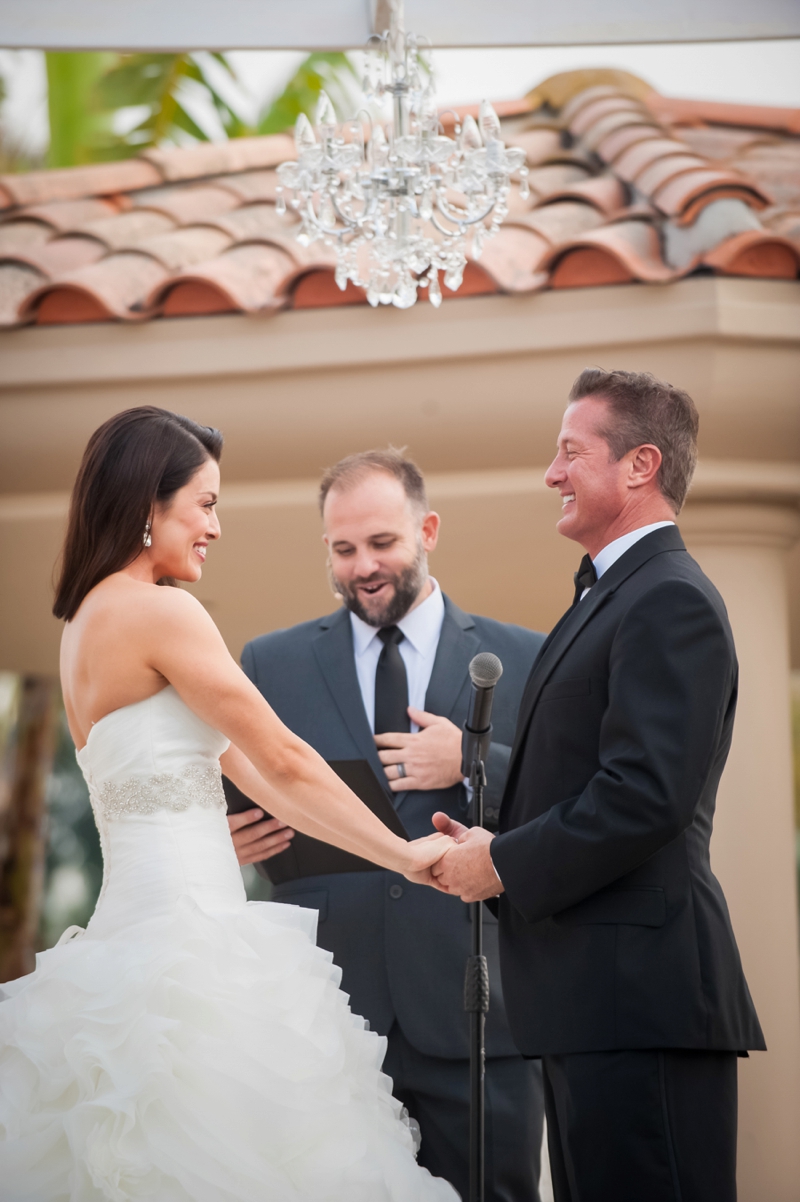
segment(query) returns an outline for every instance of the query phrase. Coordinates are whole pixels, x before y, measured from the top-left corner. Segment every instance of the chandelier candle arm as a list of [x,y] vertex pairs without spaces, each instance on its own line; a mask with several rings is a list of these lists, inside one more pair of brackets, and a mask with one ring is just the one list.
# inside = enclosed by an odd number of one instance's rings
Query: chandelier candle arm
[[[450,292],[460,288],[467,261],[480,255],[484,239],[494,236],[507,213],[512,177],[519,179],[521,196],[529,195],[524,151],[504,146],[498,115],[486,100],[481,104],[477,123],[471,115],[455,126],[455,139],[443,134],[430,71],[418,38],[404,32],[402,0],[390,0],[390,29],[369,41],[363,87],[365,101],[358,115],[344,128],[339,126],[331,99],[322,91],[316,113],[317,134],[305,113],[299,116],[295,128],[296,159],[278,166],[277,212],[286,212],[286,197],[301,219],[297,240],[306,247],[317,240],[337,251],[336,284],[344,291],[349,281],[366,292],[369,303],[407,308],[416,303],[419,287],[427,287],[430,304],[441,305],[440,270]],[[385,98],[391,98],[391,120],[387,127],[371,114]]]

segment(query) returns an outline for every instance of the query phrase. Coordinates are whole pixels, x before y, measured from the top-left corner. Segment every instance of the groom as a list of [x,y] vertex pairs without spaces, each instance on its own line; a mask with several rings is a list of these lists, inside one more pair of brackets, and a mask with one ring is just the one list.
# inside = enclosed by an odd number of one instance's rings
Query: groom
[[498,897],[502,979],[512,1034],[523,1055],[542,1058],[550,1155],[556,1202],[734,1202],[736,1196],[737,1056],[765,1046],[741,965],[723,893],[710,868],[709,847],[717,788],[730,746],[737,692],[737,660],[724,603],[687,551],[675,524],[696,464],[697,411],[689,395],[647,374],[586,369],[574,383],[546,483],[563,497],[559,532],[584,546],[573,604],[544,643],[523,695],[497,837],[437,815],[434,823],[460,840],[438,867],[438,884],[466,901]]

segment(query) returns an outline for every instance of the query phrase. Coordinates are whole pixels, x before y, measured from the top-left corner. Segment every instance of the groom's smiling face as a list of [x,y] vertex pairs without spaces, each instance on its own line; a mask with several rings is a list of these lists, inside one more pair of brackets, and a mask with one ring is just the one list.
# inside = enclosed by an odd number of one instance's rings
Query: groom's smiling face
[[617,462],[613,459],[608,442],[599,431],[613,419],[606,401],[592,396],[571,403],[565,412],[559,437],[557,455],[544,477],[548,486],[558,490],[562,500],[562,515],[557,525],[559,533],[580,543],[593,556],[607,543],[629,500],[629,464],[627,455]]

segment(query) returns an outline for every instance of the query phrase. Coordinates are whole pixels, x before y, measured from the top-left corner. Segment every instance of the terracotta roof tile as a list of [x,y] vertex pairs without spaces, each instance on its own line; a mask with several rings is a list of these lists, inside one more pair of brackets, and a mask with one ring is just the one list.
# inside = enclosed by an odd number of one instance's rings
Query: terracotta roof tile
[[708,166],[700,157],[688,154],[669,154],[659,158],[641,171],[637,176],[635,184],[636,190],[647,197],[651,197],[668,181],[681,174],[699,169],[704,169]]
[[[507,143],[524,148],[529,165],[530,197],[511,189],[508,218],[496,238],[488,240],[480,261],[469,260],[458,297],[626,282],[659,283],[696,271],[793,279],[800,251],[800,119],[794,111],[667,101],[619,80],[619,84],[582,88],[557,111],[553,90],[498,105]],[[335,252],[318,242],[305,249],[296,240],[297,217],[276,213],[276,165],[295,154],[292,138],[282,135],[149,151],[129,161],[0,177],[0,325],[117,320],[136,321],[212,312],[269,312],[279,308],[367,304],[362,290],[349,285],[341,292],[334,281]],[[455,116],[443,114],[442,121],[450,130]],[[477,106],[461,106],[460,115],[477,111]]]
[[737,174],[715,169],[699,169],[683,173],[669,180],[659,187],[651,198],[654,204],[665,214],[685,222],[693,220],[699,204],[723,196],[739,197],[756,208],[765,208],[770,202],[770,198],[756,186]]
[[[282,307],[286,302],[286,290],[296,273],[296,265],[289,255],[276,247],[264,245],[246,245],[236,247],[161,284],[151,293],[148,303],[150,307],[161,306],[165,313],[174,315],[201,312],[227,311],[231,308],[252,313]],[[207,305],[219,304],[220,308],[194,308],[200,297]]]
[[558,194],[591,177],[587,169],[576,164],[562,164],[550,165],[532,169],[529,173],[529,186],[537,201]]
[[543,267],[549,268],[553,288],[576,287],[639,280],[649,282],[665,282],[675,278],[675,272],[665,265],[661,256],[658,234],[651,223],[640,221],[626,221],[603,227],[581,236],[554,250]]
[[707,252],[703,257],[704,264],[726,274],[750,276],[764,278],[796,279],[800,270],[800,249],[787,238],[764,231],[747,231],[736,235]]
[[144,239],[174,228],[176,223],[165,214],[145,209],[135,209],[130,211],[84,223],[75,227],[74,232],[92,237],[111,250],[129,248]]
[[[685,156],[691,152],[685,143],[662,136],[656,139],[650,139],[633,144],[615,159],[613,166],[615,174],[630,183],[635,182],[640,173],[657,161],[669,156]],[[707,165],[702,157],[694,156],[702,165]]]
[[727,162],[748,147],[766,142],[774,143],[777,139],[750,129],[740,129],[716,126],[712,127],[702,126],[681,126],[677,131],[680,137],[693,151],[713,162]]
[[601,143],[611,134],[621,129],[636,126],[641,126],[649,129],[652,125],[652,118],[645,113],[631,110],[632,111],[619,111],[606,115],[596,122],[592,126],[582,138],[583,145],[590,151],[596,151]]
[[47,242],[52,235],[52,229],[42,222],[25,219],[6,222],[0,225],[0,253],[7,253],[14,250],[43,244]]
[[557,246],[578,235],[603,224],[603,215],[593,206],[578,201],[558,200],[540,207],[523,217],[514,219],[514,224],[523,225],[533,230],[548,242],[549,246]]
[[206,226],[190,226],[185,228],[172,230],[141,240],[136,247],[138,252],[149,255],[170,272],[177,272],[196,263],[201,263],[218,255],[230,246],[232,238],[221,230]]
[[212,184],[187,186],[172,185],[156,189],[148,189],[134,194],[131,199],[136,209],[145,209],[166,215],[178,225],[195,224],[229,211],[237,206],[238,200],[233,191]]
[[35,205],[56,200],[66,200],[96,196],[102,197],[152,186],[160,182],[161,176],[157,169],[141,157],[120,162],[11,175],[0,175],[0,207],[7,205]]
[[28,206],[15,212],[15,216],[22,217],[45,223],[53,229],[61,232],[71,230],[83,223],[114,215],[119,209],[119,204],[111,200],[97,197],[87,197],[75,200],[59,200]]
[[490,276],[499,290],[507,293],[528,292],[544,287],[548,281],[548,275],[538,270],[539,264],[551,248],[549,241],[532,229],[516,225],[502,226],[496,237],[486,243],[478,263],[479,267]]
[[532,167],[555,161],[561,161],[570,159],[569,151],[562,145],[561,137],[558,131],[551,129],[529,129],[514,133],[508,140],[508,144],[525,149],[528,165]]
[[156,167],[162,179],[171,182],[248,171],[258,168],[275,167],[285,160],[296,157],[293,139],[286,135],[274,135],[267,137],[252,137],[232,139],[226,142],[198,144],[187,148],[159,148],[145,151],[141,157]]
[[219,177],[215,182],[219,187],[223,187],[231,191],[244,204],[259,202],[275,202],[277,196],[276,189],[278,181],[277,174],[274,170],[265,169],[257,171],[245,172],[228,176]]
[[569,127],[579,112],[593,103],[599,100],[611,97],[629,99],[629,97],[616,86],[605,84],[599,84],[584,89],[571,98],[563,107],[560,114],[561,120],[564,125]]
[[539,207],[550,205],[557,200],[575,200],[591,205],[607,215],[616,212],[626,203],[627,189],[621,181],[612,176],[600,176],[581,180],[547,197],[539,202]]
[[596,153],[602,160],[616,169],[616,163],[620,156],[630,147],[638,143],[650,140],[664,138],[664,131],[654,124],[638,124],[623,126],[604,137],[596,147]]
[[96,261],[106,253],[100,243],[94,239],[73,235],[69,235],[8,252],[5,256],[0,253],[0,258],[29,265],[50,278],[72,271]]
[[647,121],[652,122],[652,116],[647,115],[640,103],[636,100],[621,95],[597,99],[582,107],[568,126],[570,133],[578,139],[586,134],[602,119],[612,114],[621,113],[632,113],[640,117],[645,117]]
[[[90,265],[69,273],[41,287],[27,299],[24,308],[25,314],[33,317],[38,324],[67,324],[71,322],[116,319],[135,320],[138,315],[135,307],[168,273],[153,257],[131,252],[123,252],[108,256]],[[75,318],[75,312],[83,315]]]
[[0,324],[7,326],[17,325],[21,322],[20,310],[26,298],[44,282],[44,276],[32,267],[18,263],[0,263]]

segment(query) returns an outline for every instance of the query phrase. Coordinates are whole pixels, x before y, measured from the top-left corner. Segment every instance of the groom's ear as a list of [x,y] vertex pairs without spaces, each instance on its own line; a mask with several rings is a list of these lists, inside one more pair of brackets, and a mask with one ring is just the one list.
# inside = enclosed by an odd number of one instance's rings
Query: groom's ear
[[628,478],[628,486],[632,488],[646,487],[657,482],[657,478],[662,464],[662,454],[658,447],[653,444],[644,444],[628,452],[629,463]]

